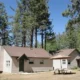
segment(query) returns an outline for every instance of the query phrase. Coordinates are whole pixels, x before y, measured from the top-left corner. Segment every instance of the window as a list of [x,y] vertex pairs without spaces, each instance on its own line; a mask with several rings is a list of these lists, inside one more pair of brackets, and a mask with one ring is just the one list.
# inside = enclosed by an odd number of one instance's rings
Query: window
[[69,66],[71,63],[69,59],[68,62]]
[[66,59],[62,60],[62,64],[66,64],[66,60],[64,60]]
[[34,61],[33,60],[29,60],[29,64],[34,64]]
[[35,63],[30,61],[29,64],[33,64]]
[[10,61],[8,59],[6,62],[6,66],[9,67],[10,65]]
[[44,60],[42,60],[41,59],[40,64],[44,64]]

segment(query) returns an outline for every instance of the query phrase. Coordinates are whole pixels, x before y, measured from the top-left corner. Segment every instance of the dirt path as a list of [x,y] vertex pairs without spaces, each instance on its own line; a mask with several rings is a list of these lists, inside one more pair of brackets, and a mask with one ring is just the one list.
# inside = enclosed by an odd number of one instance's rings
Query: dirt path
[[80,80],[80,71],[76,71],[75,70],[76,74],[72,74],[62,75],[63,74],[59,75],[54,75],[53,72],[47,72],[37,73],[33,74],[35,73],[31,74],[0,74],[0,80]]

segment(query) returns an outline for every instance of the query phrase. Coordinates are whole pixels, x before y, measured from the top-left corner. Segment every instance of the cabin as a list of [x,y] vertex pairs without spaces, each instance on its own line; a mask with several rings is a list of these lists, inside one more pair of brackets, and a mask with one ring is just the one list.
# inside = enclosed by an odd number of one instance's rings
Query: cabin
[[11,46],[13,47],[9,46],[0,46],[0,72],[7,73],[11,73],[26,72],[38,72],[45,71],[49,71],[53,70],[52,61],[51,59],[50,61],[50,57],[49,54],[46,50],[39,48],[31,48],[23,47],[19,47]]
[[63,49],[58,51],[57,51],[55,55],[51,55],[53,56],[51,57],[53,61],[53,68],[56,69],[65,69],[78,68],[79,67],[80,69],[80,52],[76,49]]

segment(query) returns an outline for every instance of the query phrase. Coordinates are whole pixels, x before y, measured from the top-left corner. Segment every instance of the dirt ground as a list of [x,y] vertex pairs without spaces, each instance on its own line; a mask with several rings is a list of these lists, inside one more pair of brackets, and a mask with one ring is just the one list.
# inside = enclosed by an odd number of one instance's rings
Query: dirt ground
[[0,80],[80,80],[80,71],[73,71],[77,74],[60,74],[54,75],[52,71],[50,72],[44,72],[38,73],[24,74],[0,74]]

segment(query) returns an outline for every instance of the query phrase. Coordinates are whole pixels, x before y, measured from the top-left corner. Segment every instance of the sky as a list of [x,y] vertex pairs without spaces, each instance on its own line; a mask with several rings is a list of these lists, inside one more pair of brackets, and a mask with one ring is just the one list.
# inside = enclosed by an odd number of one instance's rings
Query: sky
[[56,34],[63,33],[65,30],[66,25],[68,21],[68,18],[62,16],[62,12],[63,12],[67,9],[68,5],[69,3],[70,5],[70,0],[50,0],[49,3],[49,11],[51,15],[50,16],[51,21],[52,19],[52,24],[54,27],[53,26],[54,31]]
[[[70,0],[49,0],[49,4],[48,2],[49,7],[50,19],[52,22],[53,27],[54,25],[53,29],[56,34],[63,33],[65,31],[65,27],[67,23],[68,19],[68,18],[62,16],[62,12],[66,10],[68,5],[70,2]],[[0,2],[3,2],[6,8],[6,10],[8,14],[8,16],[12,16],[16,13],[15,12],[11,10],[10,6],[14,8],[15,10],[17,6],[16,4],[16,0],[0,0]]]

